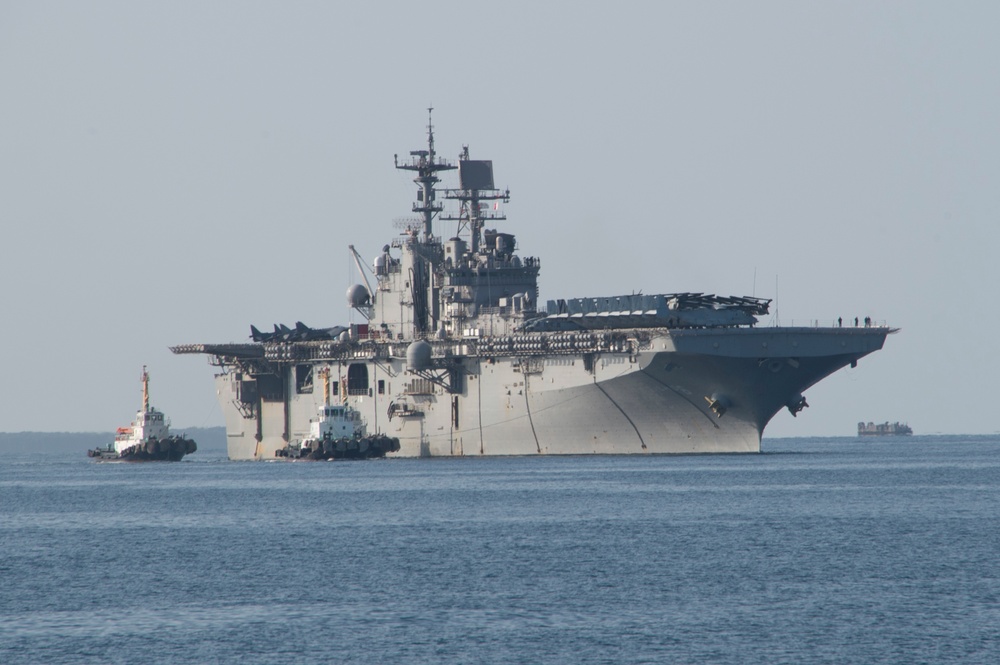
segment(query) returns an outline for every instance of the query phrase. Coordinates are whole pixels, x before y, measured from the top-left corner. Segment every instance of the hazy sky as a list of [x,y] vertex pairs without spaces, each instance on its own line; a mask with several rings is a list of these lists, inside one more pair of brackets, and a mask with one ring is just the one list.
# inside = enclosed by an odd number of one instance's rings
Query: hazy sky
[[108,431],[129,422],[138,406],[141,365],[151,368],[153,403],[181,427],[222,425],[210,367],[203,356],[173,356],[166,347],[180,343],[247,341],[250,324],[336,325],[350,320],[343,293],[353,280],[348,243],[370,260],[396,232],[391,221],[409,215],[415,187],[392,159],[424,145],[427,107],[433,104],[437,150],[451,159],[468,143],[473,157],[493,160],[498,185],[513,193],[503,230],[517,234],[521,254],[542,257],[541,299],[687,291],[777,298],[768,323],[805,324],[868,316],[901,328],[880,351],[807,391],[810,408],[794,419],[784,411],[771,422],[768,436],[852,435],[858,420],[905,420],[919,433],[997,433],[1000,248],[1000,4],[988,2],[358,2],[0,2],[0,211],[1,223],[0,431]]

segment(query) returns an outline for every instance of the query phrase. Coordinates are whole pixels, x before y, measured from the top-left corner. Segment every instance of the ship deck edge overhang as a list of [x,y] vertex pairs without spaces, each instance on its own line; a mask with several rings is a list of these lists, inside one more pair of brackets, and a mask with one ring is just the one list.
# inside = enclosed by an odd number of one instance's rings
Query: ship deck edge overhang
[[[765,327],[667,328],[618,328],[565,332],[546,331],[509,335],[436,339],[431,336],[421,338],[433,347],[436,356],[509,356],[569,355],[585,352],[619,352],[627,349],[620,342],[635,342],[627,345],[637,351],[652,339],[671,340],[674,351],[694,351],[714,355],[728,355],[734,352],[754,356],[784,353],[795,355],[824,355],[836,350],[802,342],[837,339],[846,347],[848,341],[875,341],[869,351],[880,350],[886,337],[899,332],[900,328],[884,326],[847,327],[792,326],[770,326]],[[416,340],[367,338],[347,341],[295,341],[240,343],[194,343],[171,346],[168,350],[177,355],[207,355],[234,361],[259,359],[277,362],[293,362],[371,358],[405,357],[406,346]],[[779,347],[770,347],[771,340],[782,342]],[[732,342],[722,350],[722,341]]]

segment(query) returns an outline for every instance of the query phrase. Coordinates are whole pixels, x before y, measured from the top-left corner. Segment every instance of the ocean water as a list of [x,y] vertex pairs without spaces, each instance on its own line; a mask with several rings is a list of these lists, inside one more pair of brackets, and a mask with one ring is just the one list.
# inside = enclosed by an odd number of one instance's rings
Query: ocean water
[[999,663],[1000,651],[1000,436],[887,439],[766,440],[760,455],[448,459],[315,463],[231,463],[218,451],[201,451],[177,464],[97,464],[80,454],[12,453],[0,460],[0,663]]

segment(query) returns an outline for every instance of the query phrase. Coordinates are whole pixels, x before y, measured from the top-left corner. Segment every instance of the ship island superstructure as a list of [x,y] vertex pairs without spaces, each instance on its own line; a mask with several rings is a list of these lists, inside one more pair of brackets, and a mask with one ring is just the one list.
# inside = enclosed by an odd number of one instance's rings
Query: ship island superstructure
[[[495,455],[758,452],[766,423],[783,407],[795,415],[808,406],[803,392],[821,379],[879,349],[893,329],[875,324],[864,327],[757,327],[758,317],[768,313],[770,300],[694,293],[673,293],[550,300],[539,306],[539,258],[520,255],[515,235],[489,228],[506,219],[501,208],[511,194],[494,186],[492,161],[472,159],[466,146],[453,164],[435,153],[433,124],[427,123],[427,147],[395,160],[395,168],[412,172],[419,190],[412,211],[417,214],[375,258],[369,273],[354,246],[349,247],[365,281],[347,289],[348,305],[362,314],[367,323],[315,330],[301,323],[264,333],[251,326],[251,343],[193,344],[171,347],[178,354],[205,354],[216,368],[217,393],[226,419],[229,458],[266,461],[310,438],[310,420],[327,402],[316,384],[327,375],[338,404],[359,413],[369,433],[398,439],[400,445],[388,457]],[[445,240],[434,234],[434,221],[457,221],[457,234]],[[438,188],[442,175],[457,170],[458,187]]]

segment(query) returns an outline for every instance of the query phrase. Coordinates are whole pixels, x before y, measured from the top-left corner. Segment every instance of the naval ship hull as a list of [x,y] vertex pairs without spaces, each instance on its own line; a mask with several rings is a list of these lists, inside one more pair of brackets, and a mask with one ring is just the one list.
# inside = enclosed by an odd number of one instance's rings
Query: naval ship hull
[[[488,228],[507,219],[500,206],[510,200],[510,190],[496,187],[491,160],[473,159],[466,144],[455,164],[437,155],[429,108],[426,147],[393,157],[395,169],[413,173],[418,194],[410,210],[418,216],[396,220],[397,235],[372,259],[370,270],[353,246],[348,247],[362,281],[347,288],[346,302],[366,323],[314,330],[300,321],[293,327],[275,324],[273,333],[251,327],[252,344],[200,344],[172,347],[175,353],[206,354],[217,368],[217,392],[226,420],[229,456],[235,460],[274,460],[284,450],[301,450],[321,406],[344,405],[356,412],[370,435],[399,439],[399,450],[387,453],[391,457],[502,455],[713,453],[758,452],[764,427],[782,407],[796,414],[807,406],[803,392],[822,378],[880,348],[893,329],[871,324],[849,328],[756,327],[772,301],[762,298],[684,292],[539,300],[540,258],[521,254],[515,234]],[[457,186],[439,187],[445,173],[457,171]],[[566,235],[566,250],[573,251],[574,236]]]
[[[615,454],[722,453],[757,453],[766,423],[781,409],[803,406],[802,392],[823,378],[881,348],[892,328],[865,328],[774,328],[685,330],[661,331],[629,349],[602,352],[515,354],[463,354],[469,347],[442,343],[434,348],[447,372],[439,372],[439,380],[415,379],[404,358],[391,357],[391,347],[372,343],[364,354],[355,348],[350,357],[271,363],[268,389],[247,387],[263,366],[219,357],[223,371],[217,375],[217,394],[226,417],[229,458],[235,460],[273,460],[289,443],[307,437],[310,419],[323,397],[304,389],[304,377],[322,367],[329,367],[333,377],[341,377],[341,399],[360,412],[372,430],[399,439],[401,448],[387,457]],[[365,385],[346,383],[346,376],[361,374],[364,367]],[[303,350],[286,350],[285,356],[303,355]]]

